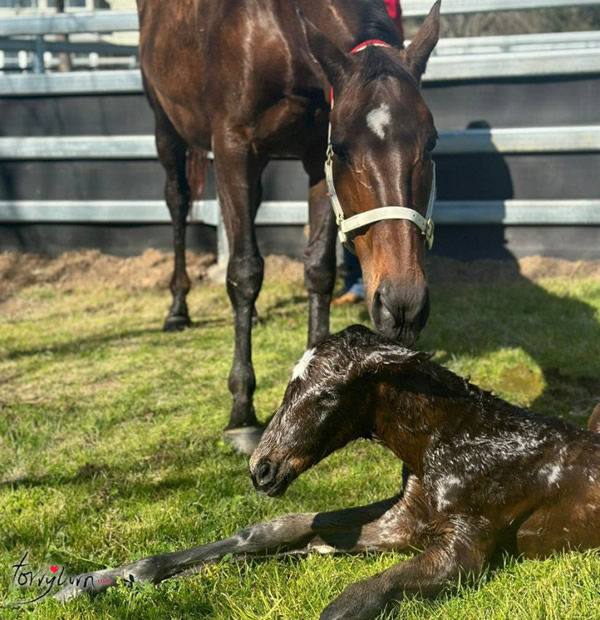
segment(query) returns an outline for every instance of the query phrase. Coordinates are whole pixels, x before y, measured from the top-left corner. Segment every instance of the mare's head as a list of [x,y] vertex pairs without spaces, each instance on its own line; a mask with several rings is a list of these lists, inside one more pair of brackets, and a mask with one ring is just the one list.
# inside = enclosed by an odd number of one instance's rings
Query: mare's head
[[376,387],[386,369],[398,372],[398,368],[409,367],[428,356],[401,347],[374,333],[365,327],[356,325],[329,337],[305,353],[294,369],[281,405],[270,422],[250,460],[250,473],[256,489],[272,496],[281,495],[296,477],[331,453],[357,438],[370,438],[373,432],[378,396]]
[[[437,43],[439,31],[439,1],[434,7],[407,49],[371,45],[351,54],[340,50],[321,32],[309,23],[305,29],[310,49],[325,73],[332,87],[334,103],[331,113],[330,159],[332,184],[345,219],[384,207],[401,207],[421,216],[420,226],[410,219],[383,219],[361,225],[348,233],[348,242],[358,256],[363,271],[369,312],[375,328],[380,333],[407,346],[412,346],[429,315],[429,299],[424,267],[427,211],[430,196],[434,191],[434,173],[431,155],[437,136],[432,116],[421,94],[420,81],[430,54]],[[402,217],[397,209],[394,218]]]

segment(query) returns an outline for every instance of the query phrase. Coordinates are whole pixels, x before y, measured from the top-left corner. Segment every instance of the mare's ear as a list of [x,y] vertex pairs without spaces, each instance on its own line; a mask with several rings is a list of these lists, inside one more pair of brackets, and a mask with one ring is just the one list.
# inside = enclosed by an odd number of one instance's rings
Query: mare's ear
[[352,63],[351,57],[343,52],[332,42],[311,22],[303,15],[301,11],[297,11],[301,23],[308,43],[309,48],[313,56],[321,67],[331,85],[336,93],[341,90],[344,75],[349,71]]
[[437,0],[421,27],[411,42],[407,49],[402,52],[407,68],[416,81],[419,83],[424,72],[430,55],[437,43],[439,38],[439,33],[440,11],[441,0]]

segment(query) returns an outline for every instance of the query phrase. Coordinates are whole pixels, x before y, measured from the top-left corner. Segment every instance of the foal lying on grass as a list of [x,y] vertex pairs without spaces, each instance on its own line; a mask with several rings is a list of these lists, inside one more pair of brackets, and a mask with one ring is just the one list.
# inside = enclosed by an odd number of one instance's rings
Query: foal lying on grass
[[[158,582],[202,563],[216,561],[226,555],[379,550],[423,550],[411,559],[349,587],[323,611],[322,618],[372,618],[392,602],[414,594],[433,596],[446,585],[456,584],[461,576],[478,574],[496,548],[531,557],[545,556],[559,549],[600,547],[600,435],[522,410],[491,395],[430,360],[427,354],[406,350],[358,325],[332,336],[305,354],[295,369],[282,402],[249,463],[254,487],[271,496],[282,495],[293,479],[332,452],[359,437],[375,439],[390,448],[405,463],[404,491],[396,497],[367,506],[326,513],[289,515],[248,528],[227,539],[186,550],[145,558],[120,568],[92,573],[85,590],[99,592],[118,580]],[[64,601],[84,591],[82,587],[70,586],[56,595]],[[596,432],[600,426],[600,413],[591,417]]]

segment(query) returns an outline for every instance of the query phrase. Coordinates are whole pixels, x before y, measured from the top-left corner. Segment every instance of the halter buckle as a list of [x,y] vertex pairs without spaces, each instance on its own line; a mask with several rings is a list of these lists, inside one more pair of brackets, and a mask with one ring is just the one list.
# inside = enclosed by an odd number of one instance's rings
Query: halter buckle
[[435,226],[434,222],[431,218],[427,218],[425,226],[425,230],[423,232],[427,245],[428,249],[431,250],[433,245],[434,239],[434,230]]

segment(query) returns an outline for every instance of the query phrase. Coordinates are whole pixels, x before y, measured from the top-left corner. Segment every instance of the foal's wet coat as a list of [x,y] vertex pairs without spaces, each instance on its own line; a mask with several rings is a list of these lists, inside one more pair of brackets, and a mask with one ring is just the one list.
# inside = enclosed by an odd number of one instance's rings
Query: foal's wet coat
[[[281,405],[264,434],[249,464],[254,487],[270,495],[281,495],[294,478],[338,448],[359,437],[378,440],[404,461],[404,488],[399,495],[371,505],[325,513],[293,514],[247,528],[227,539],[183,551],[146,558],[123,567],[94,573],[108,588],[119,577],[156,582],[203,563],[215,561],[226,555],[380,550],[421,551],[411,558],[369,579],[351,585],[323,611],[322,618],[373,618],[389,604],[411,595],[433,596],[465,575],[477,575],[498,548],[529,557],[544,557],[558,550],[600,547],[600,435],[514,406],[482,390],[430,360],[428,355],[401,347],[361,326],[354,326],[334,335],[307,352],[294,370]],[[57,595],[63,599],[79,595],[83,589],[71,586]],[[600,406],[590,418],[590,429],[600,429]]]

